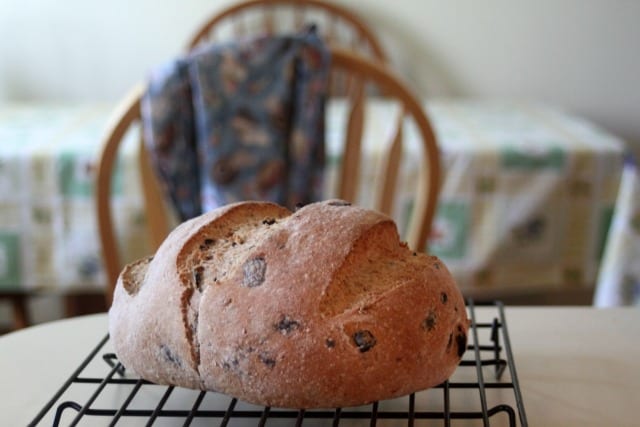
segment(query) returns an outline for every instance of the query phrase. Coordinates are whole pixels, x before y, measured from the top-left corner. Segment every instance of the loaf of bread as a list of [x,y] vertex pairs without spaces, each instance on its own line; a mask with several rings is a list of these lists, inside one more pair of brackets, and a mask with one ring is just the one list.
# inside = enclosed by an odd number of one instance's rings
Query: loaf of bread
[[128,265],[120,274],[109,316],[109,330],[120,362],[150,382],[221,392],[255,404],[293,408],[347,407],[395,397],[438,385],[452,374],[465,351],[469,324],[462,296],[444,264],[436,257],[412,251],[399,239],[395,223],[388,216],[335,200],[307,205],[294,212],[277,205],[263,202],[245,202],[228,205],[181,224],[166,239],[154,256]]

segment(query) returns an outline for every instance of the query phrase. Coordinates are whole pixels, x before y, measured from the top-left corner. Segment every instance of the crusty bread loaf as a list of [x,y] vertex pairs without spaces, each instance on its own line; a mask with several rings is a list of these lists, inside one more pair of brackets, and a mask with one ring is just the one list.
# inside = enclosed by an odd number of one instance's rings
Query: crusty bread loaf
[[306,205],[294,213],[273,203],[245,202],[226,206],[179,225],[167,238],[153,257],[128,265],[120,275],[109,315],[109,330],[120,362],[151,382],[224,392],[252,403],[289,408],[346,407],[394,397],[437,385],[452,374],[466,348],[468,322],[463,299],[445,265],[435,257],[411,251],[399,238],[394,221],[379,213],[335,200]]

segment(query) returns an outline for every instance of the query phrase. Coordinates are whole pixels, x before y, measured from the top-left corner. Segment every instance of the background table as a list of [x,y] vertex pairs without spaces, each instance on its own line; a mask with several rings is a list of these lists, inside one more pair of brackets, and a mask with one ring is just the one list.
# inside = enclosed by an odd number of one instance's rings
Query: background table
[[[430,250],[442,258],[465,291],[519,290],[592,289],[597,280],[602,254],[610,237],[608,231],[617,203],[629,205],[635,193],[621,190],[624,143],[593,124],[554,108],[524,103],[450,100],[437,100],[426,103],[443,155],[443,185],[430,245]],[[0,289],[16,288],[65,290],[80,287],[102,288],[104,277],[99,257],[92,191],[94,166],[101,136],[112,106],[5,105],[0,110]],[[144,212],[136,172],[135,138],[130,137],[115,176],[114,202],[117,225],[127,260],[147,255]],[[368,103],[366,113],[373,116],[366,130],[364,147],[369,157],[362,172],[362,200],[369,198],[373,167],[378,164],[390,124],[397,109],[386,101]],[[414,128],[406,127],[408,167],[402,170],[403,195],[394,210],[401,227],[412,202],[411,193],[416,172]],[[334,179],[333,167],[339,160],[335,154],[337,143],[342,136],[343,102],[329,103],[327,119],[329,158],[328,182]],[[640,282],[640,273],[628,268],[629,263],[616,263],[618,280],[608,280],[614,287],[623,282],[632,289]],[[627,253],[640,253],[640,228],[631,226],[631,233],[625,232]],[[627,219],[634,222],[637,205]],[[624,174],[632,181],[637,173]]]
[[[632,308],[603,309],[554,307],[506,307],[506,318],[527,418],[531,426],[637,426],[637,409],[640,402],[637,391],[640,387],[640,345],[635,337],[640,335],[640,311]],[[104,335],[107,329],[107,316],[102,314],[59,321],[29,328],[0,338],[0,396],[0,412],[5,425],[26,425],[46,403]],[[496,312],[479,306],[476,311],[478,321],[489,321]],[[455,425],[482,425],[472,422]],[[504,419],[499,419],[497,425],[503,425]]]
[[[608,239],[609,226],[618,200],[625,148],[622,141],[585,120],[552,107],[527,103],[449,100],[426,102],[425,107],[432,121],[442,153],[443,165],[443,184],[429,249],[443,259],[463,289],[470,291],[510,290],[519,291],[591,288],[595,285],[602,254]],[[369,150],[371,167],[363,171],[362,183],[375,183],[372,170],[381,155],[379,148],[388,132],[389,124],[397,111],[390,103],[380,102],[366,105],[373,127],[366,136],[365,150]],[[338,121],[345,115],[330,111],[344,106],[330,104],[327,129],[342,129]],[[409,191],[416,172],[414,164],[402,171],[403,186]],[[411,207],[411,197],[404,194],[394,216],[401,219]],[[415,152],[413,132],[409,126],[405,134],[409,142],[404,155],[411,160]],[[329,144],[343,135],[329,134]],[[638,232],[628,237],[633,241],[640,241]]]
[[[95,167],[101,140],[112,105],[63,106],[57,105],[11,105],[0,107],[0,288],[54,289],[61,290],[77,287],[102,288],[105,278],[101,265],[93,193]],[[129,138],[119,162],[114,179],[114,211],[123,246],[129,259],[145,252],[145,222],[135,163],[136,149],[133,138]]]

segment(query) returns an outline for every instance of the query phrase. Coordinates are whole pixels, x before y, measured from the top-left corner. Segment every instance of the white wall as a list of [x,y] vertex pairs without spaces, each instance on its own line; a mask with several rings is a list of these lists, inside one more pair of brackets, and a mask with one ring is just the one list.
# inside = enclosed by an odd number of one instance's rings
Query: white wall
[[[432,96],[458,96],[516,98],[552,103],[589,118],[640,148],[640,0],[617,0],[334,0],[358,13],[379,32],[394,64],[422,94]],[[194,28],[209,14],[232,2],[228,0],[115,0],[104,2],[92,0],[0,0],[0,100],[115,101],[154,65],[180,52]]]

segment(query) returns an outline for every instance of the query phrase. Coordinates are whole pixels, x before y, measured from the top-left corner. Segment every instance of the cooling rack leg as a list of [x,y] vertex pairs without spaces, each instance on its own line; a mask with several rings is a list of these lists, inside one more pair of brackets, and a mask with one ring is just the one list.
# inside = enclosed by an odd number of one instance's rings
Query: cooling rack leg
[[52,425],[55,427],[59,427],[63,412],[68,408],[74,409],[78,413],[82,408],[78,403],[74,402],[64,402],[57,407],[54,419]]
[[501,359],[500,330],[501,325],[498,319],[494,318],[492,323],[491,330],[491,338],[490,338],[493,343],[494,356],[495,364],[495,379],[498,380],[501,378],[504,371],[506,367],[506,363]]

